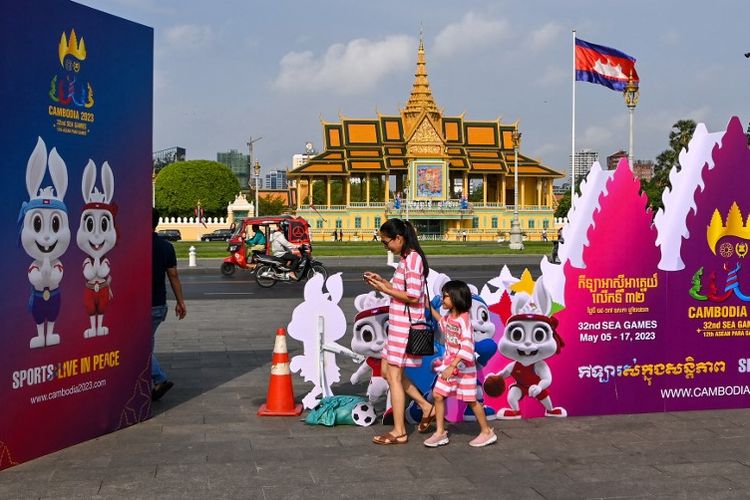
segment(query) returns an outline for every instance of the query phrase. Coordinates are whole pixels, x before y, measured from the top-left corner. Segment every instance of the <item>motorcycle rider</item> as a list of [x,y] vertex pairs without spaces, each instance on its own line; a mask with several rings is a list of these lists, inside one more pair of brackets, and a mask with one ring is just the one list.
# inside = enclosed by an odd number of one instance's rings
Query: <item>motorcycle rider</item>
[[291,243],[285,238],[283,230],[289,225],[283,221],[275,226],[270,238],[271,245],[270,249],[272,254],[286,263],[287,267],[290,269],[289,276],[292,279],[296,279],[296,275],[295,271],[301,258],[295,251],[299,248]]

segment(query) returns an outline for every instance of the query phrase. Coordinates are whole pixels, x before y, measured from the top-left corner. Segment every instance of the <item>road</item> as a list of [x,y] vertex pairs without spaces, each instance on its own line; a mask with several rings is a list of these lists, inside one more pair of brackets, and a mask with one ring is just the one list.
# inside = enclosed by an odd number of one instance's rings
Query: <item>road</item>
[[[259,287],[246,271],[239,271],[229,277],[222,276],[217,268],[215,274],[206,269],[199,272],[181,272],[181,280],[186,300],[205,300],[226,298],[233,299],[246,298],[261,299],[282,299],[303,298],[304,283],[277,283],[274,287],[267,289]],[[371,290],[364,283],[361,277],[363,271],[372,270],[389,277],[392,272],[389,268],[379,265],[357,267],[353,266],[340,267],[334,265],[329,268],[330,275],[341,271],[344,282],[344,297],[353,297]],[[480,267],[473,265],[453,264],[435,269],[447,274],[454,279],[461,279],[480,288],[489,280],[497,275],[499,271],[490,266]],[[513,276],[519,276],[527,266],[514,264],[508,266]],[[538,266],[528,268],[535,279],[540,273]]]

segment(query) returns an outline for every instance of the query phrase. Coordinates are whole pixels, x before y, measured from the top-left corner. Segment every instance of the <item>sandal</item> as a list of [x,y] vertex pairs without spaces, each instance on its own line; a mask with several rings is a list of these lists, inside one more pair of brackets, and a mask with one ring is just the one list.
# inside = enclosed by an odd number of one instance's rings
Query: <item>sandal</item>
[[407,434],[403,434],[399,436],[395,436],[390,433],[386,433],[386,434],[374,436],[371,441],[375,444],[383,445],[402,444],[407,444],[408,440]]
[[434,405],[432,405],[427,415],[422,418],[418,424],[417,429],[419,433],[428,433],[433,423],[436,422],[436,417]]

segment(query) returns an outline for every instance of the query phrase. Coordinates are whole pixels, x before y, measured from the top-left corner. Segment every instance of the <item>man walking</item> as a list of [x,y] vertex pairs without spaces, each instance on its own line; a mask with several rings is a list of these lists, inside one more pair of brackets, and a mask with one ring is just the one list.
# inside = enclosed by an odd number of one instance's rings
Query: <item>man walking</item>
[[152,227],[153,231],[152,238],[152,360],[151,372],[152,382],[152,401],[157,401],[174,386],[173,382],[169,381],[153,352],[155,341],[155,334],[158,327],[166,318],[168,310],[166,302],[166,296],[165,275],[169,280],[170,284],[177,302],[175,308],[176,317],[181,320],[186,316],[186,309],[180,281],[177,270],[177,263],[174,248],[170,242],[158,236],[155,230],[158,224],[159,218],[159,212],[154,208],[152,212]]

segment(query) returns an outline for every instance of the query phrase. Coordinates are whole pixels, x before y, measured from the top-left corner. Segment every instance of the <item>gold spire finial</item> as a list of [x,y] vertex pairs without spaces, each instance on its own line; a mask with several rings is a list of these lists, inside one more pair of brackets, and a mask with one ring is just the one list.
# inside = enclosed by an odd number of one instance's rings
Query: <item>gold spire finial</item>
[[424,111],[431,115],[433,119],[439,120],[441,113],[433,98],[430,87],[426,66],[423,33],[420,26],[420,34],[415,77],[412,88],[411,94],[405,107],[402,111],[405,118],[412,119],[416,118]]

